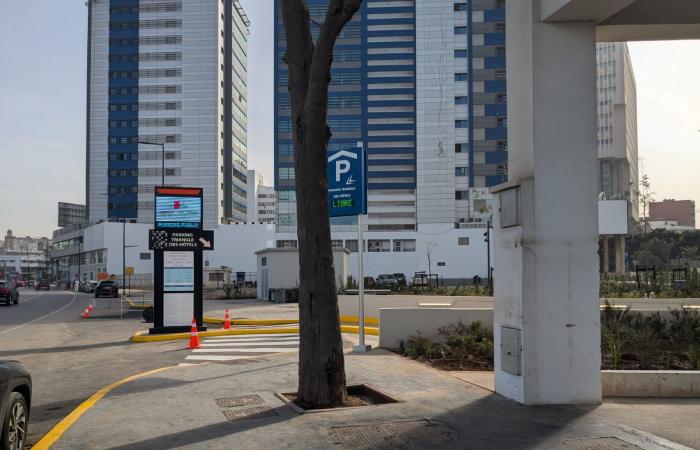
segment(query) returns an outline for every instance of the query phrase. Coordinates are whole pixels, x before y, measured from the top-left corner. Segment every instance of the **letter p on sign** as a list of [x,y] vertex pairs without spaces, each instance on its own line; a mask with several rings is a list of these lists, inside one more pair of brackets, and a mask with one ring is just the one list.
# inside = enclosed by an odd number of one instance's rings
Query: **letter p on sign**
[[350,162],[346,160],[337,160],[335,163],[335,175],[336,182],[340,182],[341,178],[341,175],[349,172],[350,170]]

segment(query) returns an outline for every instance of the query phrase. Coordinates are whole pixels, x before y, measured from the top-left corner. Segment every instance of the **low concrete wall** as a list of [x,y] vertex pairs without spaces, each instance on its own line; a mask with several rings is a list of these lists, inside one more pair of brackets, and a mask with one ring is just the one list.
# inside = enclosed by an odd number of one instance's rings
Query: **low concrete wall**
[[[493,297],[465,296],[438,296],[416,295],[365,295],[365,316],[378,318],[380,308],[414,308],[419,306],[419,304],[449,304],[454,307],[469,308],[492,308]],[[340,314],[358,316],[358,295],[338,295]]]
[[380,321],[379,346],[385,348],[398,348],[401,340],[405,340],[410,336],[420,332],[422,336],[432,340],[440,340],[438,332],[439,328],[462,321],[465,325],[480,320],[487,328],[491,329],[493,322],[493,310],[485,308],[414,308],[381,308],[379,314]]
[[603,397],[658,397],[662,398],[685,397],[700,398],[700,371],[678,371],[628,370],[603,370],[602,375]]

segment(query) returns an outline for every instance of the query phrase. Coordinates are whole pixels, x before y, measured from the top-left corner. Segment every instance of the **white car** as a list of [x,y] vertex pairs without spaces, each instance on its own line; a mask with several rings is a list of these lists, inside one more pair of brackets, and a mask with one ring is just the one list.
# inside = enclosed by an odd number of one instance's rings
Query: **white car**
[[99,282],[94,280],[91,280],[87,282],[84,289],[84,292],[89,293],[93,293]]

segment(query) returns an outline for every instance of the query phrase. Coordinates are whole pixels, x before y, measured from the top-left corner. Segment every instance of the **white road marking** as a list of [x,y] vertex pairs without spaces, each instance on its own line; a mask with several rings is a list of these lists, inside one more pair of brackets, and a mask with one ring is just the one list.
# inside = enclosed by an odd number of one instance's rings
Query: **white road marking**
[[286,338],[293,337],[298,338],[300,334],[296,333],[290,333],[278,334],[272,333],[270,334],[261,334],[239,335],[234,335],[216,336],[208,337],[207,340],[244,340],[259,339],[263,338],[267,339],[272,338]]
[[0,335],[9,333],[13,331],[17,330],[26,326],[32,324],[49,317],[60,312],[64,310],[73,304],[77,300],[77,295],[74,293],[71,301],[67,304],[58,309],[38,318],[25,323],[4,331],[0,332]]
[[259,348],[212,348],[206,348],[194,349],[193,352],[198,353],[218,353],[222,352],[227,353],[239,352],[244,353],[280,353],[296,351],[297,349],[286,348],[276,347],[263,347]]
[[186,357],[187,360],[222,361],[229,361],[247,359],[251,359],[259,356],[251,356],[229,355],[231,356],[223,355],[190,355]]
[[201,344],[201,347],[214,347],[237,348],[254,348],[267,345],[277,345],[281,347],[292,348],[297,348],[299,345],[299,341],[280,342],[268,341],[267,342],[257,343],[205,343]]
[[215,340],[207,338],[204,342],[215,343],[232,343],[237,342],[244,343],[267,342],[273,341],[276,342],[298,342],[300,337],[286,337],[279,339],[262,338],[246,339],[221,339]]

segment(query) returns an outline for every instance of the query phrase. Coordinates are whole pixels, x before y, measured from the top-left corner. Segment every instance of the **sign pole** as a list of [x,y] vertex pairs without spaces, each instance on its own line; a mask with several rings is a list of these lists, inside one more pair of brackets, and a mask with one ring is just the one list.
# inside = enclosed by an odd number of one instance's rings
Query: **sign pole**
[[359,345],[357,350],[360,352],[366,351],[365,338],[365,325],[364,302],[364,234],[363,213],[358,216],[358,272],[359,274],[358,279],[359,319]]

